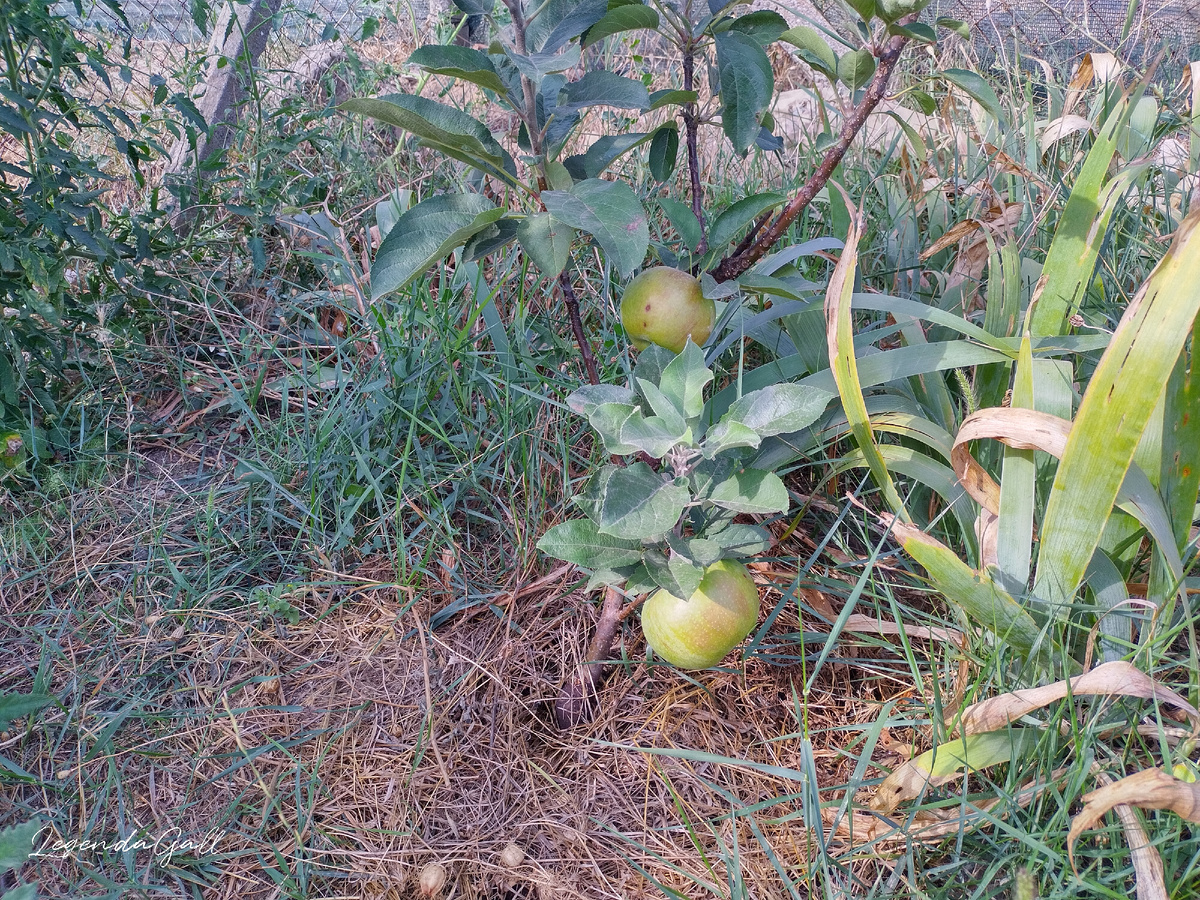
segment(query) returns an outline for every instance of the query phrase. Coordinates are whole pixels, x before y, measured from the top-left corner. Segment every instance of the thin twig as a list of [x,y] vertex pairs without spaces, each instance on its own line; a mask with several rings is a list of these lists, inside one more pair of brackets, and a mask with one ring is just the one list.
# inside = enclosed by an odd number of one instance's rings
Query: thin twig
[[599,383],[598,368],[583,326],[580,314],[578,299],[571,283],[568,273],[564,270],[559,276],[559,284],[568,310],[572,332],[579,347],[585,366],[589,382],[594,385]]
[[[699,174],[698,147],[698,119],[696,102],[692,101],[684,104],[682,113],[684,121],[690,180],[692,210],[699,224],[701,236],[696,249],[696,255],[703,255],[707,250],[707,236],[702,202],[703,198]],[[683,48],[683,82],[685,91],[694,91],[694,45],[689,36]]]

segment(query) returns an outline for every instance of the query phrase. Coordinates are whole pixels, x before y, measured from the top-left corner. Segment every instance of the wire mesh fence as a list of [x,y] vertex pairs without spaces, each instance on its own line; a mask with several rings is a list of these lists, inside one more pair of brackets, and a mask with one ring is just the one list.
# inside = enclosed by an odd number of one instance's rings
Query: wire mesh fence
[[[104,0],[81,0],[78,9],[74,0],[59,0],[58,11],[77,20],[83,28],[127,36],[137,40],[168,41],[183,44],[203,42],[216,19],[222,0],[117,0],[121,16]],[[370,19],[378,21],[390,18],[403,21],[410,16],[410,4],[384,0],[292,0],[281,7],[275,30],[302,46],[339,37],[353,37],[361,33],[364,24]],[[416,0],[417,6],[427,5],[430,0]]]
[[985,60],[1010,65],[1014,54],[1042,59],[1054,68],[1065,67],[1086,51],[1107,51],[1136,66],[1143,65],[1162,50],[1169,67],[1176,68],[1200,56],[1200,0],[935,0],[936,13],[970,23],[974,48]]
[[[1164,47],[1171,56],[1190,57],[1200,50],[1200,0],[934,0],[934,12],[970,23],[976,49],[985,54],[1000,53],[1012,48],[1059,63],[1089,50],[1109,50],[1136,64]],[[421,32],[433,17],[451,10],[449,0],[291,0],[282,7],[275,30],[301,46],[332,39],[357,37],[368,22],[395,22]],[[63,12],[78,16],[87,28],[127,34],[133,38],[189,44],[204,40],[222,0],[119,0],[127,25],[104,0],[80,0],[82,16],[75,10],[75,0],[60,0],[58,5]],[[815,6],[819,13],[831,4],[817,0]]]

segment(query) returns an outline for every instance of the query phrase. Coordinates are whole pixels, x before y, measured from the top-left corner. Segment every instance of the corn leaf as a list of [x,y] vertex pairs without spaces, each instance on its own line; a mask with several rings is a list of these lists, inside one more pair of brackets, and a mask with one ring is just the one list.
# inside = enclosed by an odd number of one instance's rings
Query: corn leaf
[[826,297],[825,309],[829,358],[833,375],[851,430],[888,505],[906,522],[910,518],[896,490],[874,440],[858,374],[853,338],[851,307],[858,241],[862,224],[860,215],[854,214],[851,219],[845,247],[832,275]]
[[1183,220],[1170,249],[1130,304],[1092,378],[1067,441],[1047,505],[1034,592],[1052,605],[1069,603],[1080,584],[1152,412],[1171,375],[1200,306],[1200,208]]

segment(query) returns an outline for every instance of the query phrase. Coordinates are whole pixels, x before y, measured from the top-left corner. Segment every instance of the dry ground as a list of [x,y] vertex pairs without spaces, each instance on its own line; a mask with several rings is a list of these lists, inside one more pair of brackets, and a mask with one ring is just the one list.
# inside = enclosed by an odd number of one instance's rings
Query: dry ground
[[[640,631],[627,627],[621,651],[628,659],[609,681],[592,724],[564,734],[553,726],[549,708],[560,681],[582,655],[597,606],[570,588],[576,575],[561,570],[515,578],[493,600],[430,630],[426,622],[449,598],[436,582],[414,596],[397,589],[387,560],[371,557],[347,572],[320,574],[289,598],[302,615],[297,626],[261,620],[244,596],[218,592],[205,607],[176,611],[145,548],[159,545],[179,559],[200,549],[181,540],[155,544],[155,535],[183,533],[229,470],[202,484],[184,476],[195,467],[177,454],[165,467],[139,458],[142,473],[74,496],[48,539],[57,560],[32,580],[9,568],[0,585],[5,626],[0,647],[0,692],[28,691],[41,660],[49,689],[67,708],[48,710],[45,729],[15,729],[0,740],[0,753],[51,787],[25,786],[0,800],[0,821],[14,818],[14,800],[46,813],[59,840],[108,840],[139,826],[151,835],[214,836],[211,852],[199,859],[132,853],[128,871],[119,853],[77,848],[68,859],[36,859],[24,869],[51,896],[84,896],[107,878],[168,886],[204,880],[203,897],[413,897],[416,871],[433,860],[447,867],[453,897],[661,897],[639,868],[686,897],[713,896],[691,877],[726,894],[726,868],[735,845],[751,896],[776,896],[780,878],[746,820],[719,819],[731,809],[784,797],[754,818],[781,864],[793,876],[804,872],[814,849],[791,780],[748,768],[647,753],[637,748],[685,749],[788,769],[802,768],[799,715],[806,715],[822,788],[846,784],[854,763],[855,725],[873,722],[883,701],[913,694],[906,667],[887,679],[887,652],[864,648],[861,668],[850,638],[804,702],[804,666],[730,657],[728,670],[688,674],[647,664]],[[796,632],[799,625],[793,602],[773,624],[771,635]],[[512,841],[526,852],[519,868],[503,868],[498,853]],[[885,737],[883,759],[894,764],[911,735]],[[762,570],[765,615],[780,596]],[[818,607],[840,601],[808,587],[803,596]],[[815,616],[805,630],[828,630]],[[273,884],[290,870],[294,884]]]

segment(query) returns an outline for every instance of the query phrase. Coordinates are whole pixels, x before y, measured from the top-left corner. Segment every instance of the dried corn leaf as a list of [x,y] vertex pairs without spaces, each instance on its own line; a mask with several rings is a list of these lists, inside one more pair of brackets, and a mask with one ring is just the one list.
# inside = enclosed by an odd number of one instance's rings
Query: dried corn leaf
[[959,727],[964,734],[987,732],[999,729],[1034,710],[1058,701],[1069,695],[1122,695],[1154,700],[1174,707],[1182,711],[1191,721],[1195,730],[1200,733],[1200,712],[1177,693],[1162,685],[1126,661],[1114,661],[1098,666],[1086,674],[1039,687],[1014,691],[973,704],[964,711],[959,722]]
[[[991,813],[1005,798],[991,797],[953,808],[919,810],[911,817],[911,823],[900,824],[883,813],[854,811],[847,814],[836,808],[822,809],[822,818],[828,824],[836,822],[836,827],[828,836],[831,841],[835,836],[849,840],[854,845],[871,842],[879,849],[906,845],[912,841],[935,842],[952,835],[993,824],[997,816]],[[1048,779],[1036,779],[1025,784],[1007,799],[1018,808],[1025,808],[1049,786],[1054,784],[1067,770],[1063,768],[1053,771]]]
[[948,229],[932,244],[920,254],[920,261],[926,261],[930,258],[946,248],[954,245],[971,234],[983,227],[982,223],[975,219],[965,219],[955,224]]
[[1188,821],[1200,824],[1200,783],[1189,783],[1176,778],[1160,768],[1152,768],[1124,778],[1084,795],[1085,806],[1073,821],[1068,836],[1068,851],[1073,869],[1075,865],[1073,852],[1075,843],[1082,832],[1095,826],[1107,812],[1122,804],[1147,809],[1170,810]]
[[[1137,900],[1168,900],[1163,863],[1160,854],[1152,844],[1140,818],[1128,804],[1118,804],[1113,810],[1122,824],[1130,851],[1135,872],[1135,886]],[[1116,780],[1105,772],[1097,772],[1097,779],[1106,785],[1114,784]]]
[[1069,113],[1077,103],[1084,89],[1090,86],[1094,79],[1098,86],[1106,85],[1111,81],[1118,80],[1120,76],[1121,64],[1112,53],[1086,53],[1071,77],[1064,99],[1064,112]]
[[1014,449],[1029,450],[1041,450],[1061,459],[1072,426],[1070,421],[1031,409],[1012,407],[996,407],[977,411],[964,420],[951,451],[951,463],[960,482],[974,500],[988,511],[999,514],[1000,500],[1000,488],[988,473],[972,456],[969,450],[969,442],[986,439],[995,439]]
[[1039,150],[1044,154],[1055,143],[1080,132],[1091,131],[1092,123],[1086,118],[1076,115],[1065,115],[1051,121],[1046,127],[1039,141]]

